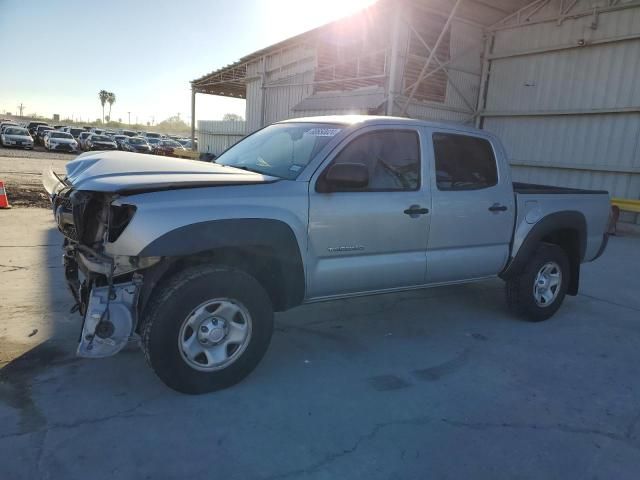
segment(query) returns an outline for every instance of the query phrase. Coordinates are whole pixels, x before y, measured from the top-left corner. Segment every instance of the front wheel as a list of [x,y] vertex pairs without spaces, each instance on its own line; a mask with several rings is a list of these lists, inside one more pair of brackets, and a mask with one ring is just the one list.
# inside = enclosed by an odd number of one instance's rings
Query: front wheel
[[253,371],[267,350],[273,330],[273,309],[267,293],[255,279],[243,271],[223,266],[195,266],[181,271],[155,292],[145,310],[142,344],[147,362],[164,383],[174,390],[189,394],[207,393],[228,387],[240,381]]
[[566,254],[561,247],[551,244],[541,244],[526,265],[521,274],[507,281],[506,286],[506,297],[508,306],[513,313],[530,321],[542,321],[551,317],[560,307],[565,297],[570,278],[569,262]]

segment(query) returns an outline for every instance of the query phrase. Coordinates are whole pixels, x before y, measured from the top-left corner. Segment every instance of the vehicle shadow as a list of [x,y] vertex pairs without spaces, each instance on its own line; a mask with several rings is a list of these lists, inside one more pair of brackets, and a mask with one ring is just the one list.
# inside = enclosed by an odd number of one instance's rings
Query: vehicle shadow
[[[328,372],[345,363],[369,364],[356,375],[364,377],[396,368],[396,359],[387,363],[370,361],[376,351],[387,351],[391,359],[402,350],[401,341],[409,342],[413,348],[422,344],[426,348],[423,364],[435,363],[468,347],[472,333],[484,338],[477,317],[497,319],[502,324],[506,317],[496,283],[439,288],[337,301],[304,306],[277,315],[272,345],[262,363],[248,379],[232,389],[214,394],[223,399],[261,392],[283,400],[313,363],[323,363]],[[133,343],[116,356],[103,359],[82,359],[75,356],[81,321],[79,313],[69,313],[74,301],[66,287],[60,259],[62,237],[52,224],[41,243],[39,259],[33,258],[34,275],[42,277],[37,284],[41,291],[31,297],[42,317],[47,334],[44,340],[8,362],[0,371],[0,402],[12,409],[15,415],[9,415],[7,434],[23,435],[88,420],[94,421],[138,409],[150,408],[150,402],[197,406],[216,398],[211,396],[189,397],[175,393],[163,385],[148,367],[137,344]],[[343,386],[344,378],[336,378],[336,383],[327,387],[338,392]],[[458,339],[444,348],[438,343],[452,335]]]

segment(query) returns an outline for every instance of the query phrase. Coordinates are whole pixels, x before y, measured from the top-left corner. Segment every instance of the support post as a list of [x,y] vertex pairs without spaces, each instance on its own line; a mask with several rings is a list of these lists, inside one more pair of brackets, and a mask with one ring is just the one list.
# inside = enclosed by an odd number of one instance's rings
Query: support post
[[399,35],[401,12],[401,8],[397,8],[394,14],[392,33],[391,46],[387,90],[387,98],[385,111],[386,115],[393,115],[394,104],[394,100],[397,90],[398,81],[399,47]]
[[478,100],[476,112],[475,124],[476,128],[482,128],[482,121],[483,119],[481,115],[486,106],[486,99],[488,88],[488,82],[490,73],[491,61],[489,57],[491,56],[494,39],[494,34],[491,32],[486,35],[484,48],[480,88],[478,94]]
[[191,96],[191,146],[193,151],[197,151],[195,144],[195,121],[196,115],[195,117],[196,99],[196,91],[192,85]]

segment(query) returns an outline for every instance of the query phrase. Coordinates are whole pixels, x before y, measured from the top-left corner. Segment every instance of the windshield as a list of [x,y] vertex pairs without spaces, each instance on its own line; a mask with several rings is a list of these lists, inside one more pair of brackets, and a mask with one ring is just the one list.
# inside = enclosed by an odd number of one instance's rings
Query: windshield
[[74,138],[70,134],[62,132],[56,132],[50,134],[50,138],[59,138],[70,139]]
[[146,141],[150,144],[156,144],[160,142],[160,139],[156,138],[150,138]]
[[5,129],[5,134],[10,135],[15,135],[28,136],[28,132],[26,129],[22,128],[15,128],[9,127]]
[[84,131],[82,129],[76,128],[72,128],[70,131],[73,136],[75,136],[80,134]]
[[160,134],[156,133],[146,133],[146,136],[149,138],[160,138],[161,136]]
[[109,142],[112,141],[111,139],[105,136],[99,135],[93,135],[91,139],[93,141],[105,141]]
[[143,139],[139,138],[129,138],[128,143],[137,145],[146,143]]
[[315,155],[322,148],[337,134],[344,128],[340,125],[330,124],[298,123],[284,123],[269,126],[248,137],[232,147],[216,159],[216,163],[249,170],[286,179],[295,179]]

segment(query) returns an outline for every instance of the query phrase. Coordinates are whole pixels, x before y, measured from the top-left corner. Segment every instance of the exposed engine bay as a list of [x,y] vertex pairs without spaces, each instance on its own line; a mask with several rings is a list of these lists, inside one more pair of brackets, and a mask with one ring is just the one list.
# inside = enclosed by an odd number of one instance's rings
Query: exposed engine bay
[[95,358],[113,355],[119,352],[134,336],[138,322],[138,301],[143,278],[139,271],[158,262],[160,257],[145,258],[122,256],[112,256],[105,254],[105,244],[116,241],[135,213],[135,207],[128,205],[113,205],[117,195],[74,190],[65,186],[53,198],[53,207],[58,228],[65,235],[63,259],[67,284],[76,302],[71,311],[78,311],[83,319],[82,329],[77,352],[78,356]]

